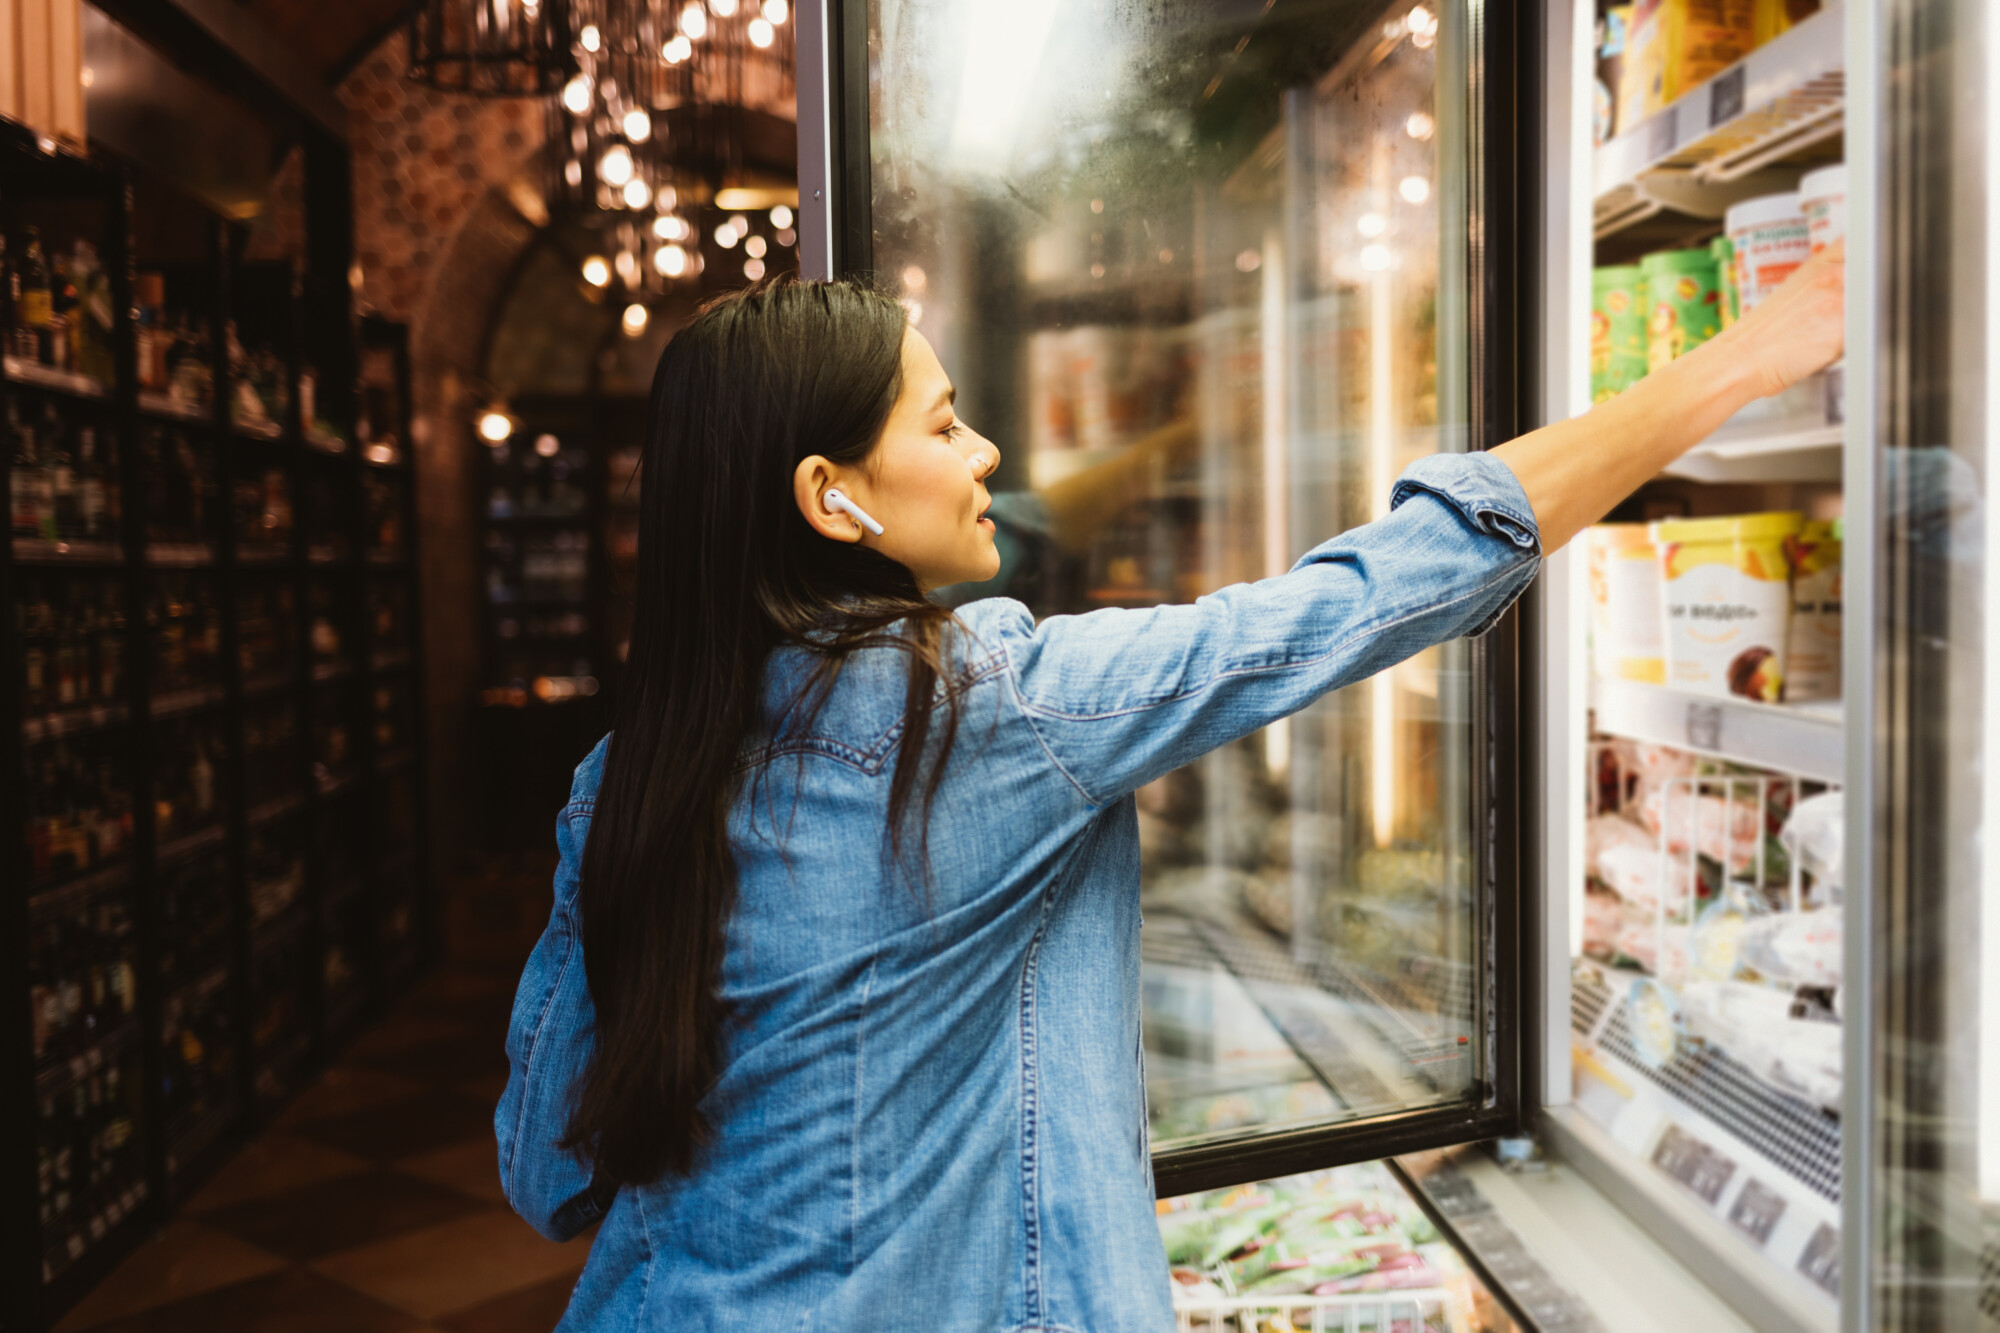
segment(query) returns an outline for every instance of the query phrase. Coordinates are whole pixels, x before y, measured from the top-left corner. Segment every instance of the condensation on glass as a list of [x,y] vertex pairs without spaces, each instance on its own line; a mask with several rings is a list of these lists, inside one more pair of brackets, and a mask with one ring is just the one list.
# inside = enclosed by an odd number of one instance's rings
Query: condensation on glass
[[[962,417],[1003,448],[996,504],[1006,565],[999,581],[959,594],[1018,596],[1042,615],[1192,600],[1223,585],[1282,573],[1311,545],[1386,513],[1392,479],[1419,455],[1464,448],[1467,435],[1465,16],[1455,5],[1322,5],[1306,20],[1273,21],[1265,4],[874,1],[870,4],[873,264],[955,378]],[[1484,1079],[1478,1036],[1479,904],[1471,847],[1472,681],[1462,643],[1433,650],[1142,790],[1146,1064],[1154,1144],[1467,1101]]]

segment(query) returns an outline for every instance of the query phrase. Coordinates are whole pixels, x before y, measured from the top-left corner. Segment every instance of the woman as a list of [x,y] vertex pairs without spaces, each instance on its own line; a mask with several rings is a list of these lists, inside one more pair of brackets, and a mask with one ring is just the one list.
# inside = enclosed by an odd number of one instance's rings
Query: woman
[[640,609],[613,732],[582,764],[559,828],[553,917],[523,973],[507,1044],[513,1071],[496,1116],[502,1181],[513,1206],[545,1235],[566,1240],[603,1218],[561,1329],[1161,1330],[1172,1326],[1166,1266],[1155,1226],[1140,1055],[1137,787],[1428,646],[1493,624],[1552,552],[1744,404],[1817,370],[1840,350],[1839,253],[1810,265],[1742,323],[1588,414],[1480,454],[1425,457],[1396,482],[1389,516],[1315,547],[1288,574],[1176,606],[1034,620],[1020,603],[990,598],[947,612],[927,591],[993,576],[998,566],[985,486],[1000,451],[955,416],[949,379],[892,299],[844,284],[770,284],[714,302],[665,348],[652,389],[641,500]]

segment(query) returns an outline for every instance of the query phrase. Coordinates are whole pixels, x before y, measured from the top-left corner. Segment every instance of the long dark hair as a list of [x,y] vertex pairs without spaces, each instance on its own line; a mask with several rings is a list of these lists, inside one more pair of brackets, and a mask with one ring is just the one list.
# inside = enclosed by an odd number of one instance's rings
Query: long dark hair
[[933,727],[951,613],[928,601],[908,568],[872,550],[819,536],[797,510],[792,482],[797,463],[812,454],[856,464],[875,447],[900,391],[905,311],[892,297],[854,284],[780,279],[711,301],[665,347],[651,386],[641,480],[636,619],[581,869],[580,927],[596,1026],[596,1049],[583,1075],[563,1146],[588,1155],[601,1179],[626,1184],[689,1171],[711,1130],[699,1104],[720,1073],[726,1010],[719,993],[726,924],[737,886],[727,819],[744,782],[744,744],[763,723],[765,663],[784,644],[806,649],[814,668],[787,711],[793,720],[817,710],[850,652],[889,643],[908,653],[907,720],[891,782],[887,843],[900,856],[903,824],[921,784],[925,818],[957,726],[952,704]]

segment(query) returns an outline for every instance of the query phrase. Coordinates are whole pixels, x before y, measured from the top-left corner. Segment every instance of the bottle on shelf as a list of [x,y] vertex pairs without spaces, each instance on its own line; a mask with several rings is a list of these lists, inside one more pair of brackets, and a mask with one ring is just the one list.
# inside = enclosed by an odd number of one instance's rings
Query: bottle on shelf
[[168,353],[173,338],[164,325],[165,287],[164,276],[155,270],[136,274],[134,291],[136,306],[134,325],[137,382],[142,390],[165,392],[169,386]]
[[69,362],[73,368],[102,384],[110,384],[115,376],[112,357],[113,318],[109,275],[99,259],[95,246],[81,235],[75,239],[69,263],[65,296],[70,304],[67,326],[70,346]]
[[134,932],[129,902],[123,893],[104,893],[84,902],[40,912],[30,927],[29,978],[33,1057],[37,1067],[81,1055],[132,1016],[136,1004]]
[[56,320],[50,268],[44,253],[38,227],[25,227],[20,263],[14,276],[14,320],[15,344],[12,350],[19,357],[53,366],[56,355]]
[[130,787],[114,757],[80,739],[76,744],[60,738],[42,743],[30,751],[29,769],[36,775],[26,819],[31,875],[36,882],[50,881],[114,861],[125,852],[131,836],[133,819]]

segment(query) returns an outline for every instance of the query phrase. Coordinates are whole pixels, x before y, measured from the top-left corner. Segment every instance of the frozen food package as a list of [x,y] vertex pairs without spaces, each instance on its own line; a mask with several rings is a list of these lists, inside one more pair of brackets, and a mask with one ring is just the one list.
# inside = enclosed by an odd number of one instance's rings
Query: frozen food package
[[1836,988],[1841,984],[1843,956],[1843,912],[1838,906],[1776,914],[1746,923],[1738,938],[1736,963],[1771,983],[1794,987]]
[[1623,767],[1629,772],[1637,774],[1642,788],[1648,790],[1669,779],[1691,777],[1696,773],[1700,758],[1690,751],[1670,746],[1621,738],[1613,742],[1613,749]]
[[1791,600],[1790,567],[1785,544],[1804,525],[1801,513],[1789,511],[1706,519],[1660,521],[1652,526],[1663,570],[1667,680],[1670,685],[1700,693],[1775,703],[1782,695]]
[[1844,164],[1837,164],[1805,174],[1801,181],[1799,192],[1801,211],[1807,223],[1809,252],[1816,255],[1837,239],[1844,239],[1846,230],[1846,204],[1847,172]]
[[1684,1019],[1680,1000],[1672,990],[1649,977],[1634,981],[1628,994],[1628,1024],[1634,1051],[1643,1064],[1660,1069],[1671,1061],[1679,1048]]
[[[1691,848],[1701,855],[1728,866],[1733,875],[1754,869],[1764,828],[1763,813],[1752,783],[1738,783],[1738,791],[1726,799],[1720,790],[1697,791],[1691,783],[1674,782],[1646,791],[1639,805],[1645,830],[1656,838],[1664,836],[1670,857],[1685,860]],[[1716,779],[1717,786],[1726,785],[1726,779]]]
[[1718,334],[1721,328],[1721,289],[1714,255],[1708,247],[1656,252],[1642,258],[1647,319],[1647,357],[1649,370],[1659,370],[1674,359]]
[[1821,0],[1755,0],[1753,19],[1753,43],[1759,47],[1781,35],[1819,10]]
[[1842,613],[1842,544],[1835,521],[1809,522],[1786,543],[1792,570],[1791,614],[1785,670],[1784,697],[1786,702],[1832,700],[1841,697]]
[[1650,913],[1658,911],[1664,896],[1667,913],[1678,914],[1689,901],[1696,879],[1684,855],[1662,857],[1657,836],[1619,816],[1603,815],[1589,821],[1585,830],[1586,872],[1629,905]]
[[1700,981],[1685,987],[1680,995],[1680,1020],[1688,1035],[1722,1051],[1747,1068],[1752,1075],[1777,1090],[1834,1111],[1840,1110],[1842,1037],[1841,1024],[1793,1017],[1793,998],[1788,991],[1750,983],[1726,981]]
[[1582,942],[1583,952],[1588,956],[1610,959],[1616,954],[1625,911],[1622,901],[1615,894],[1587,888],[1584,899]]
[[1638,265],[1600,267],[1593,271],[1591,329],[1591,387],[1593,403],[1606,401],[1644,376],[1648,372],[1646,285],[1645,271]]
[[1828,791],[1802,800],[1792,812],[1779,838],[1801,869],[1827,890],[1827,896],[1836,900],[1844,880],[1844,795],[1838,791]]
[[1751,51],[1755,32],[1754,0],[1639,0],[1634,6],[1619,100],[1618,123],[1620,132],[1629,132],[1641,118],[1652,115],[1746,55]]
[[1587,561],[1592,615],[1592,668],[1597,678],[1662,683],[1665,679],[1659,563],[1646,524],[1599,524],[1588,529]]
[[1754,197],[1728,207],[1724,226],[1733,248],[1739,312],[1747,315],[1805,262],[1810,253],[1810,235],[1798,192]]
[[1616,964],[1628,960],[1653,976],[1671,979],[1685,978],[1691,972],[1688,948],[1690,932],[1685,924],[1670,921],[1663,926],[1656,910],[1628,905],[1622,909],[1607,957]]
[[1622,78],[1633,6],[1629,4],[1612,5],[1599,16],[1596,76],[1593,87],[1593,129],[1595,142],[1600,145],[1614,136],[1620,129],[1616,122],[1616,105]]
[[1731,980],[1740,968],[1745,938],[1752,927],[1762,925],[1769,916],[1769,909],[1756,894],[1740,891],[1740,886],[1731,886],[1730,891],[1702,911],[1691,933],[1690,976],[1696,980]]

